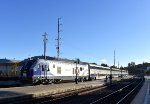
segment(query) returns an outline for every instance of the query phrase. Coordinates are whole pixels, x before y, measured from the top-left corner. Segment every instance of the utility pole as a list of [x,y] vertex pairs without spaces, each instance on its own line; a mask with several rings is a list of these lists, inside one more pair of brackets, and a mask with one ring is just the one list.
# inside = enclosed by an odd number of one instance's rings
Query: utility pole
[[[43,39],[44,45],[44,58],[46,64],[46,44],[48,39],[46,38],[47,34],[45,31],[44,33],[43,37],[44,35],[44,41]],[[45,66],[43,67],[44,69],[44,76],[45,80],[43,82],[44,84],[47,79],[47,77],[46,73],[47,75],[47,70],[45,70]]]
[[58,38],[56,39],[57,41],[57,48],[56,46],[57,52],[57,58],[59,61],[60,51],[60,38],[61,40],[60,35],[60,30],[61,32],[60,27],[61,23],[60,25],[60,19],[62,18],[58,18]]
[[121,67],[121,79],[122,77],[122,65]]
[[119,68],[119,60],[118,62],[118,70]]
[[115,66],[115,49],[114,51],[114,68]]
[[48,39],[45,37],[47,36],[46,31],[43,36],[44,36],[44,41],[43,39],[44,45],[44,58],[46,61],[46,44]]

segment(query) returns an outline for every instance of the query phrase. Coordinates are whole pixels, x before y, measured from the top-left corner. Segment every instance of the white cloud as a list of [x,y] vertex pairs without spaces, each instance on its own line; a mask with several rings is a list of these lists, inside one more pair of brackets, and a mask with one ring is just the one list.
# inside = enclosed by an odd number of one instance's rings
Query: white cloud
[[100,63],[107,63],[107,61],[108,60],[104,59],[99,60],[102,62]]

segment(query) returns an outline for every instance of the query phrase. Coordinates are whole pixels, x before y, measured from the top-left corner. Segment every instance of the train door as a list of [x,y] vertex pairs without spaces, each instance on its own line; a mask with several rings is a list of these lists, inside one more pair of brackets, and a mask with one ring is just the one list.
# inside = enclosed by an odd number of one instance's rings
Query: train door
[[44,63],[39,64],[41,65],[41,78],[44,79],[45,79],[45,67]]
[[41,80],[43,84],[48,83],[48,82],[50,78],[49,79],[50,75],[49,77],[50,73],[49,64],[47,62],[43,62],[42,64],[41,62],[41,68],[42,72],[41,70],[41,76],[42,80]]
[[46,62],[45,65],[45,71],[44,69],[45,73],[45,77],[47,80],[49,76],[50,78],[50,74],[49,63]]

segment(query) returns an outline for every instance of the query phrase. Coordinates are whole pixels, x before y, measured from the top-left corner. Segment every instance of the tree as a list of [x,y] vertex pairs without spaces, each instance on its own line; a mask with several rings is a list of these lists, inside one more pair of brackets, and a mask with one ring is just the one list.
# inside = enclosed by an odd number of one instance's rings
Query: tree
[[16,77],[17,71],[17,67],[18,67],[17,63],[13,63],[11,70],[11,75],[12,77]]
[[117,66],[113,66],[115,65],[111,66],[111,68],[117,68]]
[[108,67],[108,65],[103,63],[102,62],[101,66]]
[[135,65],[135,62],[130,62],[132,63],[128,63],[128,67],[127,67],[129,74],[134,74],[132,75],[137,74],[143,74],[144,73],[144,69],[143,64],[141,64]]
[[146,70],[145,74],[146,73],[148,75],[150,75],[150,70]]

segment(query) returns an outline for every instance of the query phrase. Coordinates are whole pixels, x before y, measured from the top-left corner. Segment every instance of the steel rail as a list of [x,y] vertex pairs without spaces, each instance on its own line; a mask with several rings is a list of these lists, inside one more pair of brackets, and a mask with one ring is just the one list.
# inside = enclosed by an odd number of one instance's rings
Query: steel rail
[[[108,86],[97,86],[99,87],[86,88],[82,89],[74,90],[71,91],[58,94],[50,95],[52,96],[47,96],[47,99],[49,97],[53,97],[53,99],[45,100],[41,102],[37,102],[40,104],[44,104],[45,103],[54,101],[66,98],[77,95],[81,95],[85,94],[90,93],[93,91],[99,90]],[[62,95],[64,96],[59,96]],[[58,96],[60,97],[55,97]],[[44,99],[44,98],[43,97],[43,99]]]
[[110,96],[118,92],[119,92],[128,87],[134,83],[137,81],[135,81],[127,85],[122,88],[120,88],[120,89],[109,94],[99,99],[95,100],[95,101],[90,103],[90,104],[94,104]]
[[142,81],[136,86],[127,94],[125,95],[127,96],[125,96],[118,102],[115,104],[119,104],[125,99],[134,91],[135,91],[135,89],[143,82],[143,78]]

